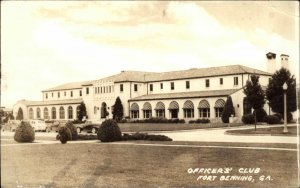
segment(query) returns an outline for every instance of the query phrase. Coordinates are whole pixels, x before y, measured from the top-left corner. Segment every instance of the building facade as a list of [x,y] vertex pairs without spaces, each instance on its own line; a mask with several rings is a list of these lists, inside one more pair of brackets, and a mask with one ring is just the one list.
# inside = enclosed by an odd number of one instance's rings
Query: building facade
[[[108,77],[102,79],[82,82],[69,83],[48,89],[42,91],[43,101],[32,101],[22,100],[17,102],[12,109],[15,117],[20,109],[22,110],[24,119],[44,119],[65,121],[69,120],[73,120],[77,118],[78,108],[81,102],[85,103],[87,111],[87,118],[92,121],[101,121],[107,118],[112,118],[112,114],[113,106],[117,97],[120,97],[124,111],[124,117],[135,119],[144,119],[152,117],[176,118],[188,120],[203,118],[208,118],[212,121],[219,121],[224,107],[225,102],[228,96],[232,97],[236,118],[238,122],[243,115],[249,113],[249,107],[244,99],[243,88],[252,74],[260,75],[260,83],[263,87],[267,85],[272,74],[277,69],[276,64],[276,54],[272,53],[267,53],[267,60],[268,72],[238,65],[193,69],[178,71],[156,73],[135,71],[122,71],[121,73]],[[282,66],[288,67],[288,55],[282,55]],[[266,113],[270,112],[269,106],[265,105]]]

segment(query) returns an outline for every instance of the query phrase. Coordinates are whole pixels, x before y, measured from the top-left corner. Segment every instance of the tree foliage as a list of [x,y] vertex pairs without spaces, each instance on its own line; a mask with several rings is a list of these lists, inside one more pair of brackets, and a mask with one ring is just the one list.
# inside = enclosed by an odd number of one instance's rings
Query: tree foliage
[[117,121],[117,122],[121,120],[122,119],[124,114],[123,113],[123,106],[121,101],[119,97],[117,97],[115,102],[112,114],[113,114],[113,119]]
[[16,120],[23,120],[24,119],[23,115],[23,111],[21,107],[20,109],[19,107],[17,115]]
[[234,109],[232,100],[231,96],[228,96],[228,97],[225,103],[224,107],[224,111],[223,111],[221,119],[222,119],[223,123],[229,123],[229,118],[231,115],[235,115],[235,109]]
[[87,113],[85,104],[83,103],[85,102],[81,102],[79,106],[77,119],[81,121],[82,121],[82,120],[84,116],[87,117]]
[[281,70],[276,71],[270,80],[266,92],[266,97],[269,102],[269,106],[270,106],[273,112],[280,113],[283,118],[284,110],[284,95],[283,84],[286,83],[288,87],[286,92],[287,98],[287,113],[296,111],[297,107],[296,98],[296,80],[293,75],[291,75],[290,71],[284,68],[279,69]]

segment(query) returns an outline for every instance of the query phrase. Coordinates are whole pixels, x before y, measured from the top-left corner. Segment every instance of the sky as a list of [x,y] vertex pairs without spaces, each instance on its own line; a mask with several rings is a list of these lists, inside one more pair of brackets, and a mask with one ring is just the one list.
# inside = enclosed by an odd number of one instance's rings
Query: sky
[[1,105],[10,108],[19,100],[23,99],[32,100],[43,100],[41,91],[64,83],[99,79],[108,76],[119,73],[123,70],[133,70],[155,72],[159,72],[238,64],[266,71],[266,53],[273,52],[277,54],[279,67],[279,55],[288,53],[292,73],[299,79],[299,3],[295,1],[239,1],[235,2],[223,1],[193,1],[189,2],[165,1],[138,1],[134,2],[124,1],[115,1],[111,2],[99,1],[1,1]]

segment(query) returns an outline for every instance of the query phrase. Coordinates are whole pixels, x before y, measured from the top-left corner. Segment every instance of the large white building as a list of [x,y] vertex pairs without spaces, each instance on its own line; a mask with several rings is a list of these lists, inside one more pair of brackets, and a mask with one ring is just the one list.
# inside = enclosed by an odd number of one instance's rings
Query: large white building
[[[226,66],[206,68],[195,68],[187,70],[155,73],[134,71],[123,71],[116,75],[97,80],[83,82],[69,83],[48,89],[42,91],[43,101],[33,101],[23,100],[19,101],[14,105],[13,110],[14,116],[16,117],[19,109],[22,109],[24,119],[41,119],[60,120],[64,121],[77,119],[77,108],[82,101],[86,104],[88,119],[92,121],[100,121],[106,118],[112,118],[112,111],[116,98],[120,97],[124,110],[124,116],[136,119],[141,119],[153,117],[177,118],[189,120],[191,119],[208,118],[212,121],[220,121],[220,117],[222,113],[225,102],[228,96],[232,97],[234,107],[237,119],[241,119],[242,115],[249,113],[249,106],[245,103],[243,89],[251,74],[255,74],[260,76],[260,83],[263,87],[267,86],[269,79],[276,69],[276,54],[268,52],[267,56],[268,72],[263,71],[239,65]],[[281,55],[281,66],[288,68],[288,55]],[[265,104],[265,110],[269,113],[269,107]],[[104,112],[109,111],[108,117]]]

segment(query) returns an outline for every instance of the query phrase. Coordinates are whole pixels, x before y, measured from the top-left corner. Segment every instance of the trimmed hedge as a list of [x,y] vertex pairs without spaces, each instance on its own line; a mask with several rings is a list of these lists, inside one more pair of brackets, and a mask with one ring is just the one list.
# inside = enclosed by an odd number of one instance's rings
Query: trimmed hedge
[[68,142],[66,141],[72,140],[72,134],[69,128],[65,126],[61,126],[58,131],[59,134],[58,134],[56,138],[60,140],[62,144],[64,144]]
[[171,119],[161,118],[155,117],[151,117],[153,118],[138,120],[140,119],[135,120],[125,119],[120,120],[119,123],[185,123],[185,120],[183,119],[177,119],[179,118]]
[[131,140],[140,140],[157,141],[172,141],[172,139],[164,135],[149,135],[146,133],[135,133],[133,134],[125,134],[122,136],[122,140],[126,141]]
[[69,121],[64,125],[67,127],[67,129],[68,127],[71,132],[72,136],[72,140],[77,140],[78,136],[78,134],[76,128],[71,121]]
[[199,124],[210,123],[210,120],[208,119],[203,118],[203,119],[190,120],[189,123],[190,124]]
[[249,114],[242,116],[242,122],[245,124],[254,124],[255,122],[255,118],[253,114]]
[[21,123],[16,129],[14,136],[14,140],[17,142],[33,142],[35,139],[35,133],[32,126],[28,123],[23,121]]
[[120,129],[116,121],[109,119],[110,120],[105,120],[101,125],[98,131],[97,135],[98,139],[102,142],[109,142],[118,141],[122,140],[122,137]]
[[273,115],[269,115],[265,117],[264,121],[268,123],[269,124],[280,124],[281,122],[279,118],[277,117],[279,116]]

